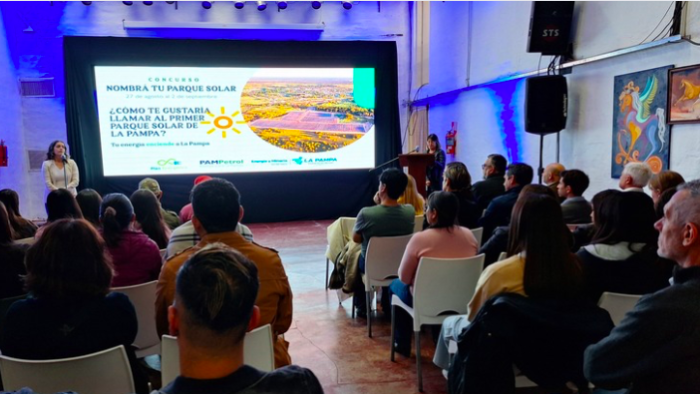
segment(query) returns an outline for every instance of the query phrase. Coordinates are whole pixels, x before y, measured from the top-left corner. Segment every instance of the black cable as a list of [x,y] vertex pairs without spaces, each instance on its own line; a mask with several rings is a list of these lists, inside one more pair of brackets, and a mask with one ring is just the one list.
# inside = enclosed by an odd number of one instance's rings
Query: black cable
[[700,46],[700,42],[696,42],[692,40],[687,38],[683,38],[682,40],[687,42],[693,45]]
[[[656,30],[661,24],[673,5],[675,4],[675,1],[671,1],[671,3],[667,9],[665,13],[654,28],[655,29],[652,29],[648,36],[643,39],[638,45],[640,45],[644,43]],[[665,26],[663,30],[667,29],[666,28]]]

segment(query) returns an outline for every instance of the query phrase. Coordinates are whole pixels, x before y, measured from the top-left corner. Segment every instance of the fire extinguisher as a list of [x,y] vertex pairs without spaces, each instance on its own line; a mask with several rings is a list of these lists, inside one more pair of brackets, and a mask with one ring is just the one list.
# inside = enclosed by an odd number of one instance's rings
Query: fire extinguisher
[[447,132],[446,137],[446,144],[445,142],[446,149],[446,153],[449,154],[454,155],[456,151],[456,147],[457,143],[456,141],[457,129],[457,122],[452,122],[452,126],[451,130]]
[[7,148],[4,143],[4,140],[0,140],[0,167],[7,167],[8,165],[8,159]]

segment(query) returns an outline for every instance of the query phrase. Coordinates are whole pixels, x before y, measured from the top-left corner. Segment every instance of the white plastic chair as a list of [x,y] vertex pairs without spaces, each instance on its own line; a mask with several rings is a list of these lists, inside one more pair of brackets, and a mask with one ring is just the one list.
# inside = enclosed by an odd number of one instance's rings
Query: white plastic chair
[[505,252],[501,252],[498,257],[497,261],[501,261],[506,259],[507,255],[507,253]]
[[638,301],[643,296],[639,295],[632,295],[608,292],[604,292],[598,302],[598,306],[607,311],[616,327],[622,321],[626,314],[628,312],[633,309]]
[[[365,274],[361,275],[365,286],[367,309],[367,318],[368,336],[372,338],[371,323],[371,298],[373,288],[389,286],[392,281],[398,277],[398,270],[406,247],[413,234],[389,237],[372,237],[369,242],[365,258]],[[355,312],[354,307],[352,313],[353,319]]]
[[138,324],[138,331],[134,342],[136,356],[140,358],[155,354],[160,354],[160,340],[156,328],[156,310],[154,306],[156,302],[156,289],[157,281],[152,281],[142,284],[123,287],[112,288],[111,290],[115,292],[119,292],[127,295],[134,306],[136,312]]
[[482,243],[483,233],[483,227],[478,227],[480,228],[473,229],[471,230],[476,239],[477,243],[477,247],[478,245],[480,247]]
[[477,281],[483,270],[485,254],[469,258],[455,259],[421,258],[414,282],[413,307],[408,307],[397,295],[392,296],[391,349],[391,361],[394,361],[394,344],[396,307],[403,309],[413,318],[413,328],[415,340],[416,358],[419,391],[423,392],[420,344],[420,331],[422,325],[431,324],[441,324],[448,315],[467,313],[467,305],[475,293]]
[[120,346],[83,356],[62,359],[46,360],[26,360],[13,358],[0,355],[0,367],[4,389],[10,391],[19,390],[24,387],[29,387],[37,393],[51,393],[67,391],[73,391],[83,394],[115,394],[134,393],[135,389],[131,370],[124,347]]
[[15,241],[15,243],[20,244],[24,244],[33,245],[36,241],[37,240],[33,237],[30,237],[21,239]]
[[416,217],[415,215],[414,232],[414,233],[421,232],[423,229],[424,215],[417,215]]
[[[257,328],[247,333],[244,340],[244,363],[265,372],[269,372],[274,370],[274,351],[272,339],[272,332],[271,325],[268,324]],[[162,375],[162,386],[164,387],[175,379],[180,374],[179,355],[179,349],[176,337],[164,335],[162,345],[161,371]]]

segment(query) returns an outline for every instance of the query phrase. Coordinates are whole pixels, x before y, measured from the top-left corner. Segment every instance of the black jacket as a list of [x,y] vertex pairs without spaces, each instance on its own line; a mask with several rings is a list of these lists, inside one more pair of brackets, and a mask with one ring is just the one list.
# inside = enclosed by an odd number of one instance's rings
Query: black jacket
[[509,190],[504,194],[494,199],[489,205],[479,221],[479,225],[483,228],[483,240],[487,240],[492,234],[495,228],[499,226],[508,226],[510,223],[512,209],[516,202],[520,192],[524,186],[517,186]]
[[484,180],[477,182],[471,187],[477,204],[482,211],[487,208],[491,201],[495,198],[505,193],[504,180],[504,174],[499,174],[497,175],[492,175]]

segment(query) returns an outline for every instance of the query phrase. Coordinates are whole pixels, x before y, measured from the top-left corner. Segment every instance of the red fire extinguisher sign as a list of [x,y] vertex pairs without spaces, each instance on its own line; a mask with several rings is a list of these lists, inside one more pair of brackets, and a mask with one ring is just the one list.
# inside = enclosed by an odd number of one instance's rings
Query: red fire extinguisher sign
[[451,130],[448,131],[446,135],[446,141],[445,145],[446,147],[446,153],[454,155],[456,151],[457,122],[452,122],[452,125]]
[[8,165],[8,159],[7,148],[4,143],[4,140],[0,140],[0,167],[7,167]]

